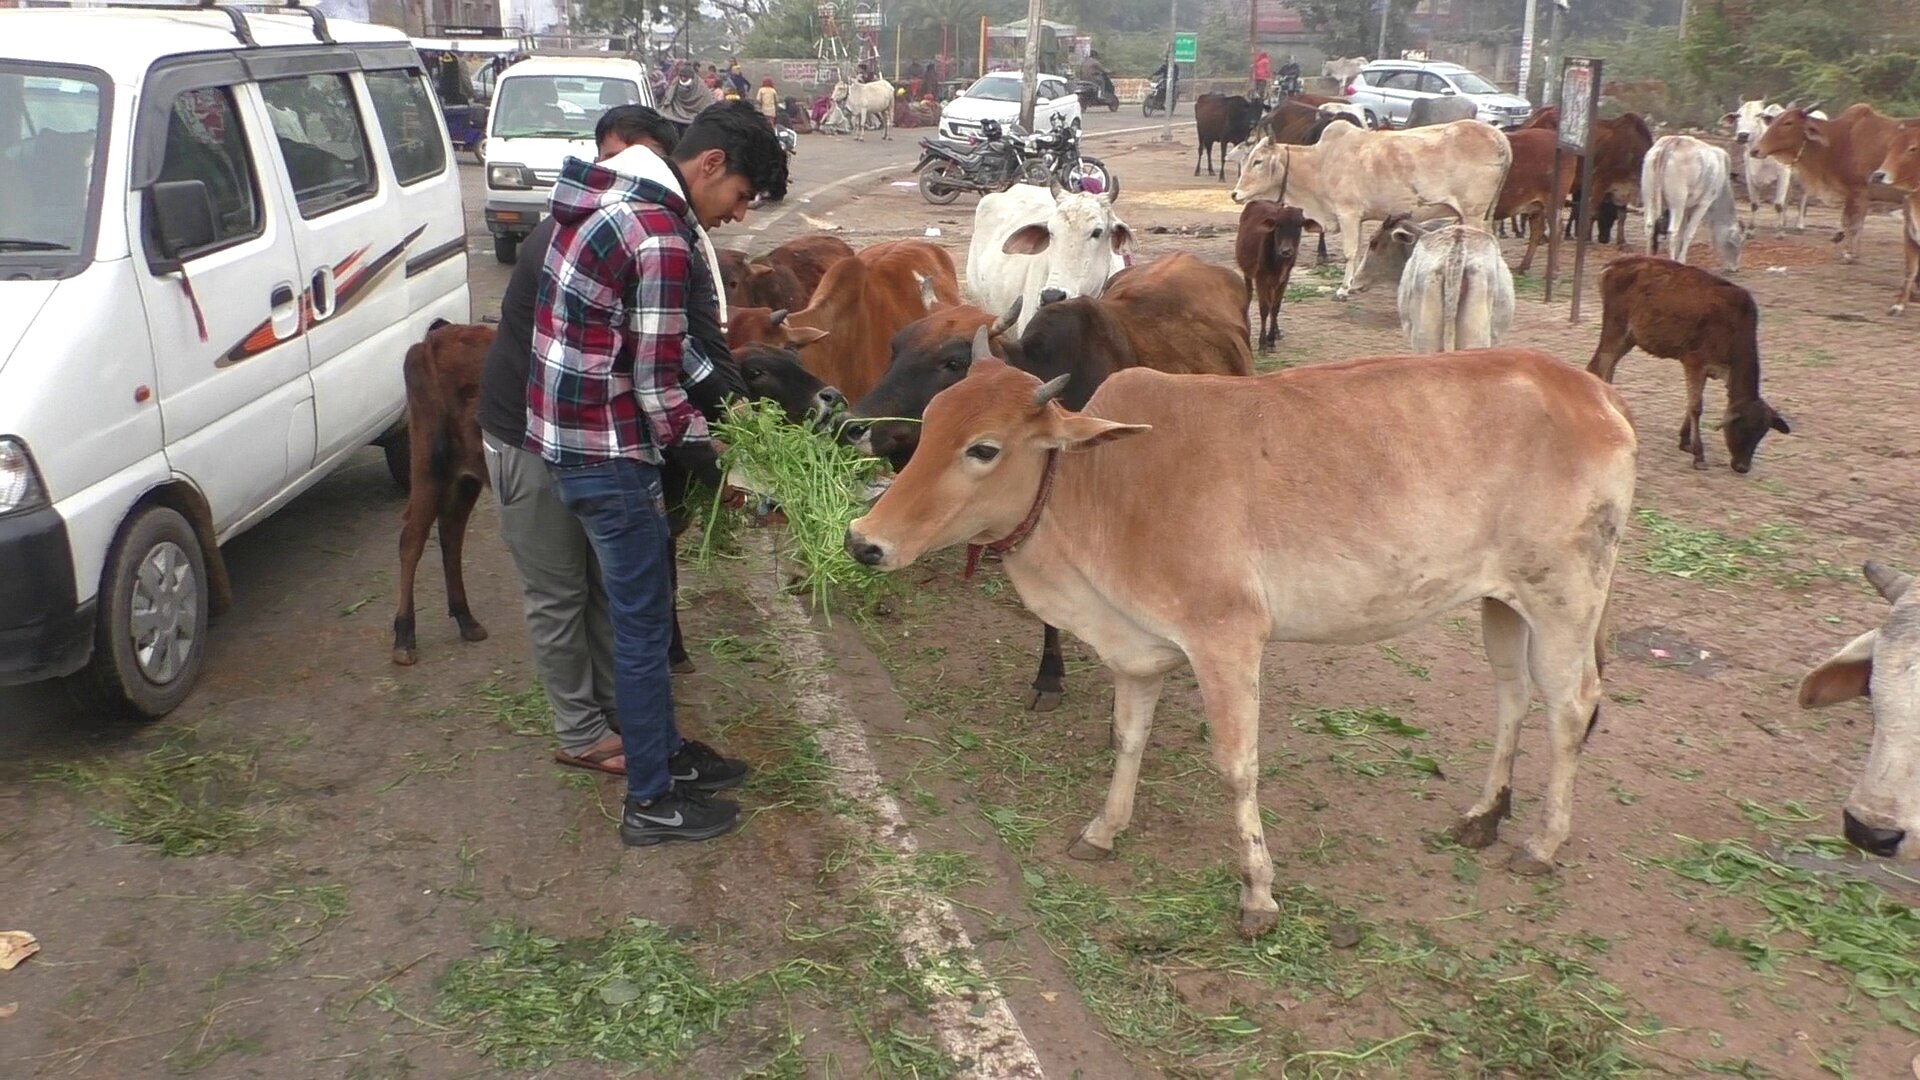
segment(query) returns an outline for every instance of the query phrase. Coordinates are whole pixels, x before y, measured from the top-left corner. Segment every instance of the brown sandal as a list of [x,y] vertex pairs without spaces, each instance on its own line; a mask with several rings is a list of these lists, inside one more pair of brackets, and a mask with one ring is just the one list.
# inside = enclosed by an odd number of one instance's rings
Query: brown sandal
[[580,755],[569,754],[564,749],[555,751],[553,760],[562,765],[622,776],[626,774],[622,744],[617,737],[610,736]]

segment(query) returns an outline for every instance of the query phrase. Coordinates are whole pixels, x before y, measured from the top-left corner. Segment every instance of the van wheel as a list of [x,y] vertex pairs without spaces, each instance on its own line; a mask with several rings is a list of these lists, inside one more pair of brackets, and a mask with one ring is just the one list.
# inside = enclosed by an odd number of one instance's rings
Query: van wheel
[[148,506],[128,522],[111,548],[101,586],[93,660],[88,675],[108,707],[136,718],[159,719],[178,707],[192,690],[203,662],[208,619],[207,575],[204,554],[192,526],[182,515],[165,506]]
[[381,442],[387,468],[393,481],[403,494],[409,494],[411,489],[411,458],[409,429],[403,426],[399,432]]
[[497,262],[506,265],[511,265],[515,262],[519,245],[519,238],[503,234],[495,237],[494,250]]

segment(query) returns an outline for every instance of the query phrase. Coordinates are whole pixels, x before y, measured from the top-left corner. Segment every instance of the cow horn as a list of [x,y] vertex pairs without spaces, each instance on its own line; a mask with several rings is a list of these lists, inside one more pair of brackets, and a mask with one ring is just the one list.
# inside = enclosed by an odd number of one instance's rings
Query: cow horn
[[1017,323],[1023,306],[1024,298],[1016,298],[1011,308],[993,322],[990,332],[991,336],[997,337],[1003,335]]
[[1890,603],[1897,602],[1913,583],[1914,578],[1910,575],[1898,572],[1876,561],[1868,560],[1863,567],[1864,574],[1877,591]]
[[992,357],[988,339],[988,331],[986,327],[979,327],[972,341],[972,360],[977,362],[986,360]]
[[769,317],[769,325],[773,327],[777,327],[781,326],[789,315],[788,309],[776,309]]
[[1070,373],[1061,375],[1045,383],[1036,389],[1034,393],[1034,404],[1036,408],[1043,408],[1061,394],[1065,389],[1071,377]]

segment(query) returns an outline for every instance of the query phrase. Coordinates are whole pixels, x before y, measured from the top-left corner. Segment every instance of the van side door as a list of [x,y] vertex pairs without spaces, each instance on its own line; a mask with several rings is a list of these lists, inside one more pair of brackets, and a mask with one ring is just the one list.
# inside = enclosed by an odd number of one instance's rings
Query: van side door
[[405,265],[411,244],[425,234],[425,224],[402,222],[397,186],[376,147],[371,104],[358,74],[359,60],[348,47],[284,50],[254,62],[263,108],[273,133],[302,274],[318,437],[319,466],[372,441],[400,418],[404,408],[403,357],[410,340]]
[[420,340],[435,317],[458,323],[471,322],[466,228],[459,171],[453,167],[449,135],[425,73],[403,67],[376,67],[376,56],[363,51],[364,79],[378,126],[377,146],[382,146],[396,184],[400,217],[409,237],[419,230],[407,249],[403,270],[408,300],[408,342]]
[[[148,75],[135,125],[133,189],[128,217],[147,265],[136,275],[145,311],[145,329],[152,343],[165,450],[173,470],[187,477],[207,500],[216,533],[223,534],[311,465],[316,435],[301,298],[300,265],[286,203],[273,195],[280,179],[269,130],[261,123],[257,96],[239,60],[210,59],[158,66]],[[213,242],[179,254],[180,271],[158,269],[166,261],[148,187],[157,181],[203,184],[212,212]]]

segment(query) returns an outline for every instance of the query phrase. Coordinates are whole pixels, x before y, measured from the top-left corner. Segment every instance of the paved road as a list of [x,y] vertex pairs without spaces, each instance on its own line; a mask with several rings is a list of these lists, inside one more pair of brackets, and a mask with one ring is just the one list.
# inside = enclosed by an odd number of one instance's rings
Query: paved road
[[[278,548],[293,537],[332,533],[364,538],[383,548],[397,531],[397,511],[378,451],[369,449],[278,513],[268,525],[237,538],[225,548],[238,609],[215,624],[202,685],[220,671],[231,677],[260,665],[248,636],[261,630],[259,616],[308,586]],[[852,201],[892,172],[900,176],[918,160],[918,141],[931,130],[907,128],[884,142],[871,133],[863,142],[844,136],[802,135],[789,199],[719,231],[716,238],[721,246],[763,251],[807,227],[801,213],[820,214]],[[55,683],[23,688],[0,688],[0,754],[18,753],[104,732],[73,705],[63,686]],[[483,221],[484,173],[464,154],[461,171],[469,231],[470,279],[475,320],[497,314],[509,269],[497,263]],[[1086,116],[1089,150],[1097,155],[1102,136],[1154,128],[1135,109]],[[422,573],[430,578],[438,573],[430,551]],[[386,582],[367,583],[387,603]],[[194,716],[197,692],[178,715]],[[495,618],[503,627],[511,624],[503,615]],[[479,557],[470,544],[469,563]]]

